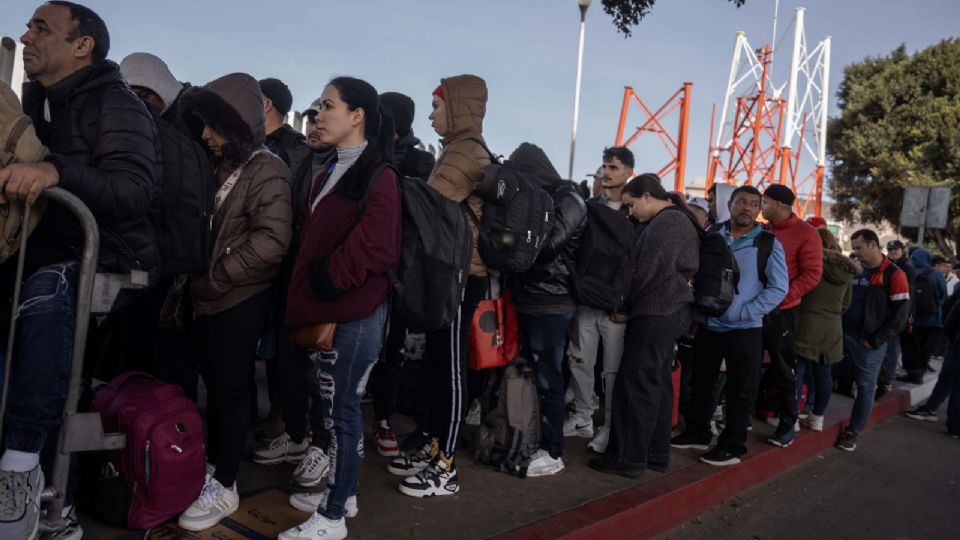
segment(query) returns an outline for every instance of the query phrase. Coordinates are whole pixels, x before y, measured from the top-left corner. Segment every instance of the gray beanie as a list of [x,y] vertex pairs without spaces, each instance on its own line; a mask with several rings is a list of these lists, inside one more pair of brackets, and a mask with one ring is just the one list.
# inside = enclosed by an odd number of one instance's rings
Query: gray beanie
[[120,64],[121,73],[129,85],[147,88],[157,94],[164,101],[164,113],[170,107],[184,87],[173,75],[165,62],[156,56],[148,53],[137,52],[129,55],[122,60]]

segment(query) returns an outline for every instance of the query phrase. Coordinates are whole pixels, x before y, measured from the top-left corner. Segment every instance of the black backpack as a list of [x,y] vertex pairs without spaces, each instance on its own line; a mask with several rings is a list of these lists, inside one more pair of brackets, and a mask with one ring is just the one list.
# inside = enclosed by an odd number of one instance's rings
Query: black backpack
[[[150,219],[156,229],[158,246],[161,256],[160,277],[189,273],[202,273],[206,271],[210,259],[213,239],[211,223],[213,213],[216,184],[212,165],[205,151],[199,144],[170,123],[162,119],[160,115],[152,106],[144,104],[156,124],[161,148],[160,173],[160,191],[153,201],[150,213]],[[87,143],[92,147],[96,144],[95,124],[85,124],[83,133]],[[94,107],[99,111],[102,104],[98,96],[88,100],[84,107]]]
[[586,203],[587,213],[587,223],[573,261],[567,262],[573,276],[574,292],[578,303],[609,312],[613,312],[623,306],[632,280],[633,270],[634,227],[626,216],[601,202],[590,201]]
[[915,280],[914,289],[915,298],[914,300],[915,314],[916,318],[925,318],[934,316],[939,313],[940,304],[937,298],[934,280],[930,279],[933,269],[927,268],[917,273]]
[[479,232],[478,251],[485,264],[495,270],[522,273],[532,267],[549,235],[554,212],[554,203],[549,194],[527,178],[507,160],[502,162],[483,144],[492,161],[485,173],[484,180],[474,193],[485,201],[482,218],[478,218],[465,201],[463,205],[467,213],[477,226]]
[[400,259],[397,269],[389,274],[395,293],[393,308],[411,332],[429,332],[449,327],[456,316],[464,294],[472,252],[472,234],[460,205],[442,195],[420,178],[401,177],[400,184],[402,207],[402,245]]
[[690,214],[678,207],[668,207],[667,210],[680,211],[688,218],[700,237],[699,266],[694,278],[693,288],[695,300],[694,305],[699,313],[708,317],[722,316],[733,302],[739,280],[739,268],[736,260],[724,237],[713,227],[708,231],[704,231]]
[[162,256],[161,277],[187,273],[203,273],[209,263],[212,244],[210,221],[213,214],[215,182],[212,166],[203,148],[171,124],[154,114],[154,118],[159,132],[162,151],[161,189],[153,204],[151,218],[157,230],[159,248]]

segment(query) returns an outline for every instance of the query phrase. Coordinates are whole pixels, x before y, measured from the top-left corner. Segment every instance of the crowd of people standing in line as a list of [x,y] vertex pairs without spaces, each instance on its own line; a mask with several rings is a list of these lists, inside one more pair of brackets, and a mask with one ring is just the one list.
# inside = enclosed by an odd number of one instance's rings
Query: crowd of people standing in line
[[[423,336],[423,375],[417,384],[416,430],[401,443],[391,428],[408,337],[403,321],[391,317],[392,273],[401,258],[402,184],[415,177],[474,216],[482,216],[486,205],[476,193],[495,157],[482,136],[488,92],[485,80],[472,74],[442,78],[432,94],[431,124],[443,143],[438,158],[418,148],[412,99],[398,92],[380,93],[365,80],[345,76],[332,78],[305,112],[306,137],[284,124],[294,98],[280,80],[232,72],[199,87],[179,82],[162,59],[147,53],[132,53],[118,65],[108,60],[109,32],[97,13],[72,2],[52,1],[37,8],[21,38],[27,75],[21,110],[2,122],[27,118],[32,128],[19,133],[0,172],[0,199],[36,202],[42,190],[56,185],[77,195],[91,209],[100,230],[99,272],[148,274],[151,287],[141,292],[123,290],[101,326],[116,336],[117,365],[97,370],[145,369],[197,396],[198,375],[206,387],[207,476],[196,501],[179,516],[179,526],[193,532],[212,528],[239,508],[238,473],[255,407],[254,362],[259,354],[267,360],[271,414],[255,433],[266,444],[252,455],[256,464],[297,463],[292,482],[302,488],[326,487],[292,495],[289,504],[312,515],[280,538],[346,538],[346,520],[358,513],[357,489],[365,445],[361,401],[369,382],[375,396],[373,441],[405,496],[449,496],[461,490],[456,463],[464,417],[483,383],[483,375],[467,369],[467,345],[477,305],[508,287],[513,291],[522,353],[535,369],[540,412],[540,448],[527,458],[527,478],[563,472],[566,437],[590,437],[591,469],[632,478],[669,467],[671,447],[704,450],[699,460],[718,467],[739,464],[747,452],[748,431],[761,389],[771,396],[777,427],[768,443],[787,448],[796,437],[805,385],[811,409],[802,424],[820,432],[833,388],[832,366],[848,358],[857,390],[851,419],[836,446],[852,452],[868,420],[882,371],[887,382],[895,375],[898,348],[910,383],[921,379],[943,335],[950,344],[934,398],[909,414],[926,419],[952,394],[949,431],[960,436],[960,375],[955,348],[960,313],[930,252],[917,246],[907,260],[903,244],[889,244],[887,257],[874,230],[862,229],[852,235],[853,258],[846,257],[830,230],[807,223],[794,213],[795,194],[784,185],[736,187],[728,201],[729,219],[718,223],[715,192],[702,201],[666,191],[656,174],[635,174],[635,157],[626,147],[605,148],[594,198],[560,176],[540,147],[524,142],[508,160],[553,201],[551,228],[531,268],[510,277],[490,269],[478,246],[481,222],[469,219],[473,246],[461,304],[452,324]],[[58,428],[71,357],[80,239],[75,219],[51,205],[30,238],[0,467],[0,537],[34,538],[44,477],[41,454]],[[631,233],[631,270],[619,304],[611,309],[583,301],[571,263],[598,207]],[[152,218],[162,180],[173,177],[210,186],[214,208],[208,222],[180,234],[199,236],[209,226],[208,258],[199,272],[179,272],[162,254],[171,240]],[[722,238],[740,273],[731,302],[722,313],[706,314],[697,308],[695,283],[707,238]],[[681,431],[671,438],[673,401],[671,373],[679,341],[692,342],[692,359],[683,366],[689,389]],[[336,333],[303,346],[301,329],[333,327]],[[83,534],[68,504],[69,528],[50,538],[78,538]],[[603,395],[603,426],[594,431],[595,392]],[[714,443],[714,412],[722,400],[726,415]],[[15,282],[9,261],[1,267],[5,294]],[[157,325],[172,304],[179,308],[170,324]]]

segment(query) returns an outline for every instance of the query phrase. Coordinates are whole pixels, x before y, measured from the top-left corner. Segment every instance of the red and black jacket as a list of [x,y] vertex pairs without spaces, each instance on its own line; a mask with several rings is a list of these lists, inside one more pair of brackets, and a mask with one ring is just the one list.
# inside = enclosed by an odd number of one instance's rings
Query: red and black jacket
[[903,330],[910,314],[910,291],[906,273],[888,259],[884,257],[883,261],[871,278],[865,295],[863,307],[864,311],[861,328],[858,337],[874,348],[878,348]]

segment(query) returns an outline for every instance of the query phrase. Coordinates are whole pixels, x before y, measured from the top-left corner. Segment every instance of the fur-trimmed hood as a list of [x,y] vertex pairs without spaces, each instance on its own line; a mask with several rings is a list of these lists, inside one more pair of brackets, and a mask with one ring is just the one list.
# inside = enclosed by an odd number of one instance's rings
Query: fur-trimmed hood
[[235,158],[244,161],[253,150],[263,145],[266,138],[263,99],[258,81],[249,74],[241,73],[231,73],[215,80],[202,87],[192,87],[184,91],[180,99],[181,112],[184,116],[191,115],[197,117],[214,131],[236,145],[240,151]]
[[824,280],[834,284],[841,285],[848,283],[852,277],[861,273],[862,269],[860,263],[846,256],[840,251],[824,249],[823,254],[824,259],[823,272],[822,276]]

